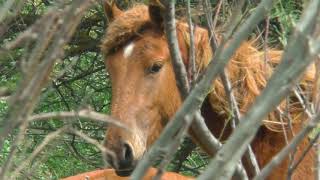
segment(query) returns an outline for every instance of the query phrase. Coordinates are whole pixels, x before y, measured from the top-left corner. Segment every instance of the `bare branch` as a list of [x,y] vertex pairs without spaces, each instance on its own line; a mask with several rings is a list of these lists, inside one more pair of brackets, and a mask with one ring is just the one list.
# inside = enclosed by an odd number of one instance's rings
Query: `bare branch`
[[115,156],[114,152],[111,151],[107,149],[103,146],[97,141],[96,140],[89,137],[80,131],[72,128],[71,127],[70,132],[78,136],[89,143],[94,145],[95,146],[104,154],[108,153],[109,154]]
[[[49,77],[51,71],[56,60],[63,56],[63,47],[70,39],[82,17],[86,9],[92,4],[90,0],[77,0],[79,1],[74,1],[71,5],[66,7],[64,12],[67,14],[62,13],[64,20],[59,20],[52,23],[57,24],[61,24],[60,29],[52,37],[53,39],[45,55],[42,56],[43,61],[39,64],[31,68],[36,68],[39,70],[34,71],[30,68],[31,75],[28,74],[24,76],[24,78],[15,94],[11,99],[10,104],[9,114],[7,119],[5,119],[5,126],[0,134],[0,147],[4,146],[3,145],[3,141],[12,131],[18,124],[25,120],[25,118],[31,114],[38,100],[42,88],[47,84]],[[33,59],[29,59],[28,63],[29,62],[33,62]],[[33,55],[28,56],[33,58]],[[48,41],[45,38],[44,41]]]
[[[281,99],[286,96],[295,82],[294,79],[300,76],[311,62],[320,50],[319,42],[310,41],[309,36],[313,29],[315,20],[319,17],[320,7],[320,1],[312,1],[308,9],[297,26],[295,31],[282,58],[283,59],[280,65],[279,65],[270,79],[265,89],[257,99],[247,113],[242,119],[242,122],[230,137],[226,143],[208,167],[208,170],[203,173],[198,179],[212,179],[224,178],[228,179],[233,173],[236,162],[239,161],[247,146],[254,137],[262,122],[263,117],[280,103]],[[266,3],[272,3],[267,1],[263,1],[260,5]],[[304,58],[304,62],[300,60]]]
[[[225,89],[233,116],[233,120],[230,125],[234,128],[236,128],[236,126],[239,122],[240,118],[240,112],[236,100],[232,91],[232,86],[227,75],[227,73],[226,70],[222,71],[220,77],[221,75],[222,82]],[[204,8],[207,20],[207,25],[209,30],[210,36],[210,41],[211,47],[213,52],[215,52],[218,47],[218,41],[215,35],[214,30],[215,27],[217,22],[217,15],[219,12],[222,2],[221,0],[219,3],[214,22],[212,22],[212,14],[209,9],[210,5],[211,4],[207,1],[209,0],[203,0]],[[248,146],[248,150],[245,154],[245,157],[248,163],[249,167],[249,169],[253,169],[254,173],[257,174],[259,173],[260,169],[257,161],[250,145]],[[233,9],[237,12],[233,14],[233,17],[231,21],[233,25],[231,25],[230,32],[231,32],[238,22],[236,21],[241,15],[241,10],[240,10],[243,6],[245,2],[246,1],[242,1]]]
[[249,33],[255,26],[272,7],[272,1],[264,0],[256,9],[249,19],[242,25],[229,42],[223,45],[223,48],[218,49],[216,53],[214,58],[209,65],[207,70],[203,77],[197,85],[193,89],[190,94],[184,102],[182,106],[175,115],[169,122],[161,134],[159,138],[139,163],[132,175],[131,179],[140,179],[144,173],[146,169],[150,166],[150,159],[153,159],[156,154],[160,153],[158,147],[162,147],[166,146],[167,142],[173,138],[178,129],[183,126],[181,125],[186,122],[184,121],[187,114],[193,114],[200,106],[205,98],[211,87],[211,82],[216,78],[227,63],[229,59],[235,51],[240,45],[242,41],[248,37]]
[[187,96],[190,88],[187,76],[187,72],[182,59],[180,52],[179,45],[177,39],[176,23],[175,16],[175,6],[174,1],[165,1],[163,0],[162,2],[165,6],[165,11],[163,14],[165,21],[165,29],[169,46],[170,52],[175,73],[175,76],[177,80],[177,83],[182,99],[185,99]]
[[[303,139],[315,128],[320,121],[320,114],[317,114],[308,124],[305,128],[304,128],[291,140],[290,144],[289,144],[280,151],[266,166],[262,169],[260,174],[254,178],[256,180],[265,179],[271,172],[273,168],[274,168],[281,163],[284,158],[288,155],[290,151],[294,150]],[[317,134],[316,139],[318,136]]]
[[191,85],[196,82],[195,81],[197,77],[196,72],[196,60],[195,51],[194,34],[194,29],[195,29],[193,24],[192,21],[191,13],[190,0],[187,0],[187,14],[189,30],[190,38],[189,56],[189,70],[188,68],[189,76],[190,78],[192,83],[190,83]]
[[51,119],[62,119],[79,117],[81,118],[85,118],[99,122],[109,123],[107,124],[112,125],[122,128],[129,130],[128,129],[128,128],[120,122],[107,115],[103,114],[87,109],[84,109],[77,112],[76,111],[64,112],[58,112],[46,113],[34,115],[28,118],[28,120],[29,122],[34,121],[46,120]]
[[[320,132],[318,132],[315,137],[311,140],[309,144],[305,149],[302,154],[296,162],[289,167],[288,172],[288,177],[292,177],[291,176],[302,161],[307,154],[312,148],[315,145],[319,138],[320,134]],[[276,157],[277,156],[273,157],[276,158]]]
[[30,156],[17,167],[11,176],[11,179],[16,179],[18,175],[22,170],[26,168],[26,166],[30,164],[34,159],[35,157],[39,155],[39,154],[51,141],[59,136],[67,130],[68,128],[69,127],[65,126],[47,135],[40,145],[34,150]]

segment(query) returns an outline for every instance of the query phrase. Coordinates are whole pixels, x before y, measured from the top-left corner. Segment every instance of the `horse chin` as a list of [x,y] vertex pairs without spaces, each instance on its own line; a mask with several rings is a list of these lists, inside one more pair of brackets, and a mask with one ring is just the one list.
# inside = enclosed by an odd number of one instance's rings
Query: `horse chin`
[[115,172],[118,176],[125,177],[130,176],[132,173],[134,169],[133,168],[131,169],[119,170],[115,170]]

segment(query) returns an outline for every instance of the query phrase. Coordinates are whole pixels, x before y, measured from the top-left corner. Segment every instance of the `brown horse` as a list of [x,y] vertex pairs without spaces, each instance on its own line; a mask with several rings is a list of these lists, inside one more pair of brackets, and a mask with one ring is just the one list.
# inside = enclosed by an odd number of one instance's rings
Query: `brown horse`
[[[106,66],[111,78],[112,86],[112,106],[111,110],[112,116],[129,127],[130,131],[111,126],[107,131],[105,146],[117,153],[115,158],[107,158],[108,162],[115,168],[117,173],[122,176],[129,175],[139,160],[157,138],[168,121],[181,105],[182,101],[177,87],[161,16],[158,8],[154,6],[137,5],[126,11],[122,11],[114,4],[106,3],[105,10],[110,23],[102,44],[102,50],[104,54]],[[264,61],[264,52],[260,52],[253,46],[253,42],[244,42],[234,55],[226,68],[232,84],[234,93],[240,109],[241,113],[245,113],[256,97],[265,86],[274,66],[279,62],[282,52],[268,49],[268,65]],[[272,112],[264,119],[264,125],[260,129],[252,143],[253,150],[261,167],[268,163],[272,157],[286,145],[285,136],[290,140],[295,132],[299,130],[303,124],[302,120],[306,118],[301,105],[293,94],[288,102],[284,101],[277,107],[277,111]],[[224,141],[232,131],[228,122],[229,114],[229,104],[221,80],[217,79],[213,82],[212,90],[208,95],[201,109],[207,125],[214,135]],[[210,61],[212,54],[207,30],[198,26],[195,30],[196,62],[199,73],[203,72]],[[188,67],[189,35],[187,24],[181,21],[177,21],[176,28],[180,51],[186,67]],[[293,179],[309,179],[313,177],[313,152],[310,152],[303,160],[293,175]],[[290,159],[286,159],[268,178],[273,179],[285,179]],[[305,90],[312,81],[314,73],[311,69],[304,77],[300,86]],[[288,129],[289,119],[279,114],[285,109],[289,103],[292,127]],[[299,157],[304,149],[309,144],[306,138],[300,145],[294,157]],[[205,145],[190,131],[193,138],[205,150]],[[249,176],[253,175],[247,169]]]

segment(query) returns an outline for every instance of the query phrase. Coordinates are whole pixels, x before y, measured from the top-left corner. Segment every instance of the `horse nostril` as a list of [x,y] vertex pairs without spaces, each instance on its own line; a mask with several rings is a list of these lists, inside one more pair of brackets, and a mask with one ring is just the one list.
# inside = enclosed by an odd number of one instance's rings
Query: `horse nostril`
[[125,161],[129,164],[131,164],[133,160],[133,154],[131,146],[127,143],[124,144],[123,155],[125,156],[123,156]]

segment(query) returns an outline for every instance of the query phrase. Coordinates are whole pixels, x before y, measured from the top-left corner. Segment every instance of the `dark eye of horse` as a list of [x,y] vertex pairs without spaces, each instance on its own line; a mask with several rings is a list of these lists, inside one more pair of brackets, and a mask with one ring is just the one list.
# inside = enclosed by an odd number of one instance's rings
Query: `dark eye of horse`
[[148,72],[152,74],[159,72],[163,66],[163,64],[161,63],[154,63],[150,68],[149,66]]

